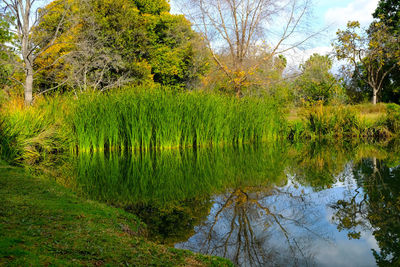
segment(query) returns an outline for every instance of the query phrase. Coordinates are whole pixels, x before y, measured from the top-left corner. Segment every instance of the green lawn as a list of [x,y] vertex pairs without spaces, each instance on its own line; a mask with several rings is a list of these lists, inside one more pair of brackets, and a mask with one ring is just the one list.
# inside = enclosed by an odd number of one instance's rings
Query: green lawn
[[69,190],[49,180],[28,175],[24,170],[0,165],[0,266],[80,266],[191,266],[231,266],[230,262],[224,259],[195,254],[191,252],[158,245],[149,241],[145,238],[146,228],[135,216],[122,210],[99,203],[83,199],[77,196]]

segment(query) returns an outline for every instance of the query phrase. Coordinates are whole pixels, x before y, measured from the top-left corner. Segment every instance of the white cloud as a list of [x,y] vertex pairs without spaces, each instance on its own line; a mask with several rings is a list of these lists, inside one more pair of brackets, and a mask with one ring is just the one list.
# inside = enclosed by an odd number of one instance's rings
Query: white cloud
[[367,27],[372,20],[372,14],[375,10],[378,4],[379,0],[354,0],[344,7],[336,7],[328,9],[325,15],[325,20],[327,24],[339,28],[344,29],[348,21],[354,21],[356,20],[360,22],[362,26]]

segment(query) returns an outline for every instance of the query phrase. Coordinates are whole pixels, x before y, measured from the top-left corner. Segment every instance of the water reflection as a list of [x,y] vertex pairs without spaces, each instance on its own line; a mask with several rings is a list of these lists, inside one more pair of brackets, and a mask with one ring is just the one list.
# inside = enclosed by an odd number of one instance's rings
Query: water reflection
[[311,265],[313,261],[313,238],[329,240],[329,236],[315,222],[321,215],[319,211],[315,211],[310,204],[309,196],[298,192],[292,192],[290,186],[281,189],[275,188],[238,188],[226,194],[216,197],[212,210],[206,222],[197,228],[196,233],[188,242],[177,244],[177,248],[185,248],[206,254],[219,255],[232,259],[239,266],[267,266]]
[[81,154],[70,163],[73,174],[67,176],[64,183],[90,198],[118,206],[138,215],[148,226],[150,237],[159,242],[198,252],[226,257],[241,266],[370,266],[390,264],[399,264],[400,200],[400,174],[398,146],[389,146],[390,149],[367,145],[357,146],[349,144],[343,146],[299,145],[275,145],[191,149],[185,150],[151,151],[144,153]]
[[372,231],[379,246],[379,251],[373,248],[373,254],[379,266],[400,266],[400,170],[400,166],[390,166],[385,162],[374,157],[371,159],[365,159],[356,164],[353,172],[357,182],[357,187],[355,190],[348,192],[345,198],[334,203],[332,207],[335,211],[333,218],[339,230],[345,229],[349,231],[348,236],[351,238],[359,239],[361,235],[362,231]]
[[183,150],[151,151],[147,153],[128,154],[82,154],[77,158],[74,177],[70,182],[71,186],[92,198],[118,205],[147,204],[162,206],[180,205],[184,201],[196,199],[207,199],[214,194],[237,186],[279,184],[286,184],[286,177],[283,172],[286,165],[286,146],[274,146],[262,147],[248,146],[250,147],[207,148],[195,150]]

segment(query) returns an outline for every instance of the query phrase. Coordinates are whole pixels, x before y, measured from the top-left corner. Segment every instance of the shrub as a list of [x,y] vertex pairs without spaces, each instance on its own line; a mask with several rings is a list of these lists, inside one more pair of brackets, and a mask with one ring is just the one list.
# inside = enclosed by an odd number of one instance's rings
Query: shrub
[[311,139],[334,138],[348,138],[360,136],[362,128],[363,128],[358,118],[356,110],[351,107],[339,105],[335,106],[324,107],[321,102],[317,102],[317,104],[312,105],[304,109],[301,115],[303,119],[303,124],[305,125],[303,133],[299,136]]
[[388,129],[394,133],[399,133],[400,131],[400,106],[396,104],[388,104],[387,107],[386,126],[387,124]]

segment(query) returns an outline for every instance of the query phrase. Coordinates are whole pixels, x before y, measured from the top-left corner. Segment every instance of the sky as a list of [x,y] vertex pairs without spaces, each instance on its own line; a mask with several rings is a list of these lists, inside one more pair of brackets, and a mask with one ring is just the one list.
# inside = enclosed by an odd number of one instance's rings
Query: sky
[[[287,55],[289,65],[297,65],[305,61],[308,57],[314,53],[329,54],[332,50],[331,44],[336,35],[336,31],[339,29],[345,29],[347,22],[356,20],[360,22],[362,27],[367,27],[372,21],[372,14],[375,10],[378,4],[379,0],[313,0],[313,6],[312,13],[313,19],[310,25],[316,30],[326,28],[328,29],[315,39],[310,42],[307,47],[300,50],[293,51]],[[170,0],[171,8],[171,13],[180,14],[179,8],[173,0]]]

